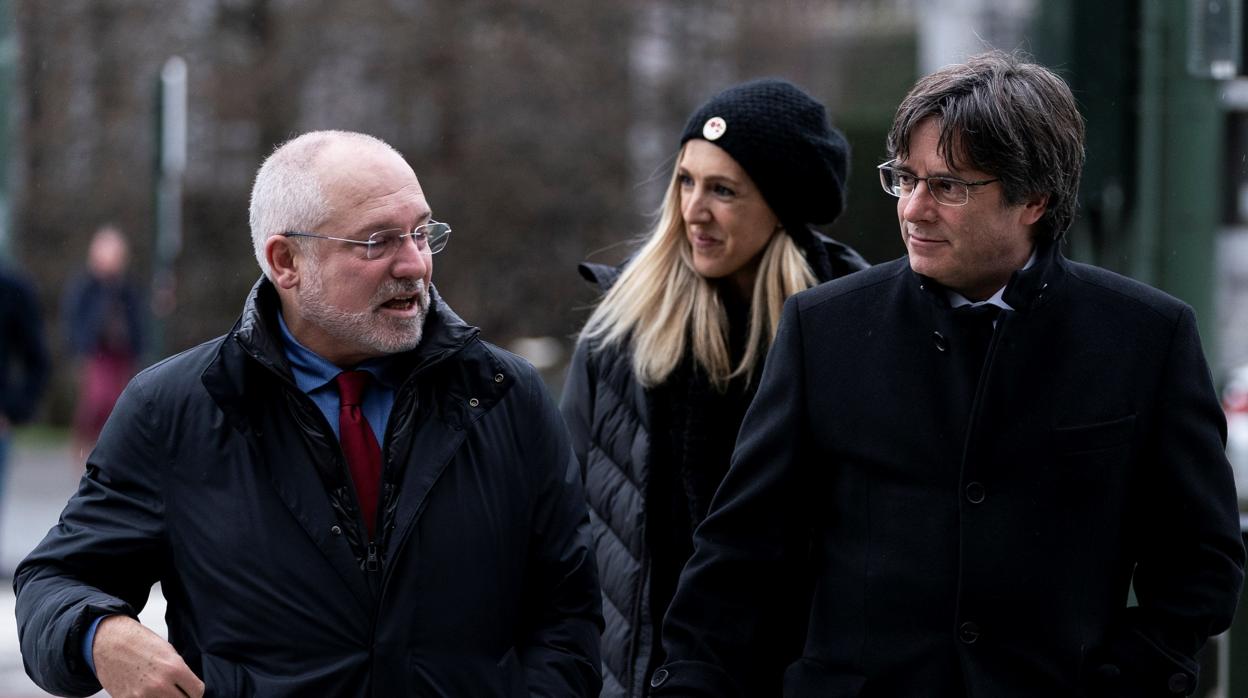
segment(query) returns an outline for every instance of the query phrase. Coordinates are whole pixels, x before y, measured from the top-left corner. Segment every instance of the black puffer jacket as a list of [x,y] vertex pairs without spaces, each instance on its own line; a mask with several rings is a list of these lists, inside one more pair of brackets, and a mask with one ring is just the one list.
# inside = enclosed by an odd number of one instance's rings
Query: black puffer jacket
[[[646,542],[647,501],[651,456],[651,420],[646,391],[635,379],[627,351],[615,346],[592,350],[584,341],[576,349],[562,397],[561,410],[571,432],[574,449],[587,474],[587,494],[602,586],[605,627],[603,638],[603,696],[636,698],[645,695],[654,645],[655,620],[651,611],[651,552]],[[820,235],[816,237],[826,256],[832,274],[822,282],[868,267],[867,262],[850,247]],[[620,268],[595,264],[580,264],[580,273],[605,291],[618,279]],[[739,425],[724,425],[723,434],[735,435]]]
[[294,382],[278,339],[275,289],[261,280],[232,332],[146,369],[130,383],[106,425],[77,492],[53,529],[16,571],[17,613],[23,660],[35,683],[58,695],[88,695],[101,688],[82,658],[83,633],[95,616],[137,613],[158,580],[168,601],[169,640],[206,685],[208,696],[584,696],[598,692],[600,603],[580,475],[557,411],[531,365],[482,341],[435,293],[419,348],[393,357],[408,373],[398,389],[383,443],[383,534],[365,547],[340,448],[326,419]]

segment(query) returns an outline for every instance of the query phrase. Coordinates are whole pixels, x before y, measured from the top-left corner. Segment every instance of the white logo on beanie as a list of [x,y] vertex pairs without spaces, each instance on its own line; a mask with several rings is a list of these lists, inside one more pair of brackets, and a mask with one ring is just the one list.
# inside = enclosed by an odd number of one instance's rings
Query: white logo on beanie
[[705,139],[709,141],[714,141],[720,138],[726,130],[727,124],[723,118],[716,116],[707,120],[702,130],[702,134]]

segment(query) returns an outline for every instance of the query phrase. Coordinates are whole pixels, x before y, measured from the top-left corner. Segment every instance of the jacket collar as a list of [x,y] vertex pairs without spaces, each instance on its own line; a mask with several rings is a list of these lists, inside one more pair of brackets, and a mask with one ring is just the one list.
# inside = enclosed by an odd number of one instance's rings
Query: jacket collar
[[624,268],[631,261],[631,257],[619,266],[597,263],[585,262],[579,263],[577,269],[582,278],[598,287],[600,291],[605,292],[609,290],[618,279]]
[[1045,303],[1051,296],[1051,292],[1065,277],[1067,265],[1066,261],[1060,250],[1060,241],[1047,240],[1039,244],[1036,254],[1036,263],[1028,269],[1015,271],[1006,287],[1004,300],[1017,311],[1025,311],[1037,308]]
[[[1031,267],[1014,271],[1005,288],[1003,299],[1014,311],[1025,312],[1038,308],[1050,299],[1052,293],[1065,277],[1067,269],[1067,261],[1060,251],[1060,241],[1045,241],[1037,244],[1035,263]],[[932,301],[943,307],[949,307],[947,289],[932,278],[910,271],[920,287]]]

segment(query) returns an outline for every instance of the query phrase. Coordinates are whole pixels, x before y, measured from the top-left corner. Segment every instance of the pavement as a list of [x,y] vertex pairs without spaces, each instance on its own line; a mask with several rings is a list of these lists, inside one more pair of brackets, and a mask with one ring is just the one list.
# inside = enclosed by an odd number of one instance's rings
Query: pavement
[[[50,695],[40,689],[27,677],[23,668],[14,611],[15,599],[11,583],[13,571],[21,560],[57,522],[66,501],[75,490],[82,471],[72,460],[68,446],[42,446],[24,445],[20,439],[10,450],[7,474],[0,499],[0,698],[36,698]],[[163,636],[166,632],[164,617],[165,602],[156,586],[139,620]]]

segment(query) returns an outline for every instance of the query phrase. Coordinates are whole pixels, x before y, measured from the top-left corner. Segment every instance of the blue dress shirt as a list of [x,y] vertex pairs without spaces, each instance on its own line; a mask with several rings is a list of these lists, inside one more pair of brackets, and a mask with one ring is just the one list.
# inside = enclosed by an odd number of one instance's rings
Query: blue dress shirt
[[[291,333],[279,311],[279,324],[284,343],[284,352],[292,371],[295,382],[299,389],[309,396],[325,416],[337,438],[339,434],[339,397],[334,378],[344,370],[302,345]],[[354,369],[368,371],[374,379],[364,394],[361,409],[376,437],[379,445],[384,446],[385,428],[394,403],[398,382],[390,369],[392,362],[389,357],[381,357],[363,362]]]

